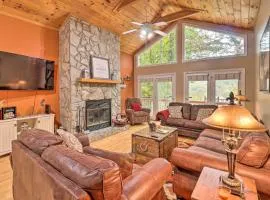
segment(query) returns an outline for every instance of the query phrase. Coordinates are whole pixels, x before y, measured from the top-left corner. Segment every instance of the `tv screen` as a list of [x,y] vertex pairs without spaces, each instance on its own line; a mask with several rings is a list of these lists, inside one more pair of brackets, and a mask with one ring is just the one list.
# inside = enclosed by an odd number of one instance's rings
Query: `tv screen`
[[54,61],[50,61],[42,59],[36,58],[4,52],[0,52],[0,90],[54,90]]

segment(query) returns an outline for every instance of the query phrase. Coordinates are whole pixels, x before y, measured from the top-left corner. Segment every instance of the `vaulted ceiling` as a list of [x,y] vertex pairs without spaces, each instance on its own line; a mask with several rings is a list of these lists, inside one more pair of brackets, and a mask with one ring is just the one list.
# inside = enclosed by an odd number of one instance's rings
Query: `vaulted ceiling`
[[92,24],[105,28],[120,35],[121,37],[121,51],[132,54],[144,44],[137,35],[138,34],[121,35],[121,33],[130,29],[137,28],[137,27],[131,24],[132,21],[145,22],[146,17],[145,15],[146,11],[145,2],[147,2],[147,10],[148,20],[151,21],[158,15],[163,16],[174,12],[181,11],[182,7],[200,9],[200,12],[190,17],[192,19],[216,23],[229,25],[242,28],[253,28],[258,14],[261,0],[0,0],[0,13],[14,16],[22,18],[57,29],[68,15],[76,16],[85,20]]

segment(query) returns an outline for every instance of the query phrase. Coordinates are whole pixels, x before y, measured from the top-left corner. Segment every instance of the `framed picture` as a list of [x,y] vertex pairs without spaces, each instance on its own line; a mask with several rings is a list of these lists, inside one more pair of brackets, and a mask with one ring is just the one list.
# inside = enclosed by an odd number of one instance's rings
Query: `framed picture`
[[270,92],[270,87],[269,89],[270,81],[270,39],[270,17],[269,19],[265,29],[260,42],[260,48],[259,67],[259,78],[260,84],[259,83],[260,88],[260,91],[263,91]]
[[93,56],[91,56],[90,61],[90,68],[91,78],[100,79],[110,79],[110,73],[109,60],[104,58]]
[[16,107],[5,107],[3,108],[2,109],[2,118],[3,120],[15,118],[16,116]]

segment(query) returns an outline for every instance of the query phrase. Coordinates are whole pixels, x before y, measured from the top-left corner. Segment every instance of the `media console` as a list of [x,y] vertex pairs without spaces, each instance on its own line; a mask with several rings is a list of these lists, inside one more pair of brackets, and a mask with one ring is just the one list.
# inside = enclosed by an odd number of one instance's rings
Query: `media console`
[[21,117],[5,120],[0,120],[0,156],[7,154],[11,152],[11,141],[17,139],[17,137],[23,129],[31,128],[35,128],[45,130],[54,133],[54,119],[55,115],[53,114],[42,114],[38,115],[35,115],[23,117]]

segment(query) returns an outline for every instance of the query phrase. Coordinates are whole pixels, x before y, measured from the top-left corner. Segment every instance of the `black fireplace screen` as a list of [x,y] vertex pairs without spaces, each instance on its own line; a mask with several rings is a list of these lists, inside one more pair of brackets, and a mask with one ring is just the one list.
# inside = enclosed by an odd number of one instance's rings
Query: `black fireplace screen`
[[90,131],[92,131],[108,127],[112,126],[111,125],[111,99],[105,99],[101,100],[92,100],[86,101],[86,129]]

